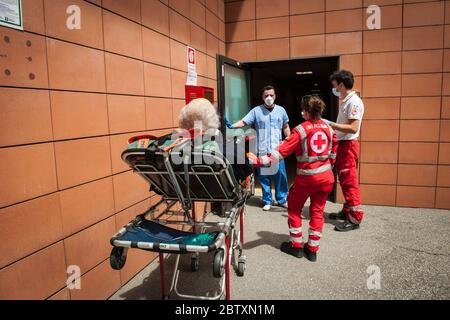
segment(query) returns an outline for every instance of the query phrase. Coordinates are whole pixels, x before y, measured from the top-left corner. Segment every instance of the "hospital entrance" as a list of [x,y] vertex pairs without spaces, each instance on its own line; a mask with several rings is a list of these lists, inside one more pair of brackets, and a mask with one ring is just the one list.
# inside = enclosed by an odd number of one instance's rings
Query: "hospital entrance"
[[[263,86],[272,85],[276,88],[276,104],[284,107],[289,117],[289,125],[291,130],[304,121],[301,116],[300,103],[303,96],[310,95],[317,95],[323,99],[327,107],[323,117],[330,120],[335,121],[338,113],[338,100],[332,95],[329,77],[333,72],[339,69],[339,57],[335,56],[303,59],[241,63],[222,56],[218,56],[218,83],[219,111],[222,117],[226,117],[233,123],[243,118],[251,108],[263,103],[261,96]],[[293,183],[296,173],[296,159],[294,153],[285,160],[289,186]],[[329,196],[329,200],[335,202],[336,198],[336,182],[335,187]],[[256,177],[255,193],[260,194],[261,188]],[[222,130],[227,130],[227,134],[233,134],[233,130],[222,128]],[[272,189],[274,193],[274,184]]]

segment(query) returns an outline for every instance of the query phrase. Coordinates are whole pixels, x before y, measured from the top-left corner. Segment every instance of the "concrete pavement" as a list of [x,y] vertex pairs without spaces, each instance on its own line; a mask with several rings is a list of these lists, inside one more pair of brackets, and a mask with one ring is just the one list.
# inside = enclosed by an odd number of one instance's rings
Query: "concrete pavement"
[[[326,220],[317,263],[311,263],[305,258],[298,259],[283,253],[279,250],[280,242],[288,240],[287,219],[287,210],[275,206],[270,212],[263,212],[260,207],[260,198],[254,197],[248,201],[247,206],[244,253],[247,258],[247,267],[244,278],[232,273],[231,286],[231,299],[410,299],[450,299],[450,210],[442,210],[363,206],[366,213],[364,222],[359,230],[343,233],[333,231],[335,221]],[[180,290],[189,293],[214,293],[218,287],[217,280],[212,275],[212,254],[201,254],[200,259],[200,270],[195,273],[190,272],[190,255],[181,255],[182,270],[180,277]],[[155,261],[138,274],[117,292],[110,299],[160,299],[158,262]],[[166,282],[168,287],[173,264],[175,256],[167,257]],[[338,204],[327,203],[325,212],[337,212],[342,206]],[[380,273],[380,289],[368,289],[368,284],[377,283],[375,277],[378,269]],[[307,235],[308,220],[303,220],[304,237]],[[308,208],[306,204],[303,215],[308,219]]]

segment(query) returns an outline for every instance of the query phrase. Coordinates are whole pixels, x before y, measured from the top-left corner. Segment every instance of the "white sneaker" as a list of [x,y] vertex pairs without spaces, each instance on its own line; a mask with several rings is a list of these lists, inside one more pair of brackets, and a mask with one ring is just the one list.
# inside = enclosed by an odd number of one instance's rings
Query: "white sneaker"
[[282,204],[277,204],[281,207],[287,209],[288,207],[288,206],[287,202],[286,202]]
[[264,211],[269,211],[271,209],[271,205],[267,204],[268,205],[264,205],[262,209]]

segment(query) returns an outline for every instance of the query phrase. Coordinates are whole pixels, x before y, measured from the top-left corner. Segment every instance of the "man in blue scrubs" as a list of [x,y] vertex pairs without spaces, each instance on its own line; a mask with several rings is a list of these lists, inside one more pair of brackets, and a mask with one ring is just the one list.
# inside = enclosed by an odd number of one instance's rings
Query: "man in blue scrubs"
[[[264,104],[255,107],[241,120],[233,124],[226,120],[226,124],[229,129],[236,129],[241,128],[247,125],[254,126],[257,132],[257,144],[258,156],[263,156],[273,151],[282,141],[282,130],[286,138],[290,134],[289,119],[284,107],[274,104],[276,96],[274,86],[266,86],[263,90],[262,96]],[[288,184],[286,171],[284,161],[279,162],[278,170],[273,170],[273,168],[258,168],[259,181],[261,185],[263,194],[263,211],[269,211],[273,203],[271,183],[273,178],[275,181],[275,192],[277,205],[287,208],[287,202]]]

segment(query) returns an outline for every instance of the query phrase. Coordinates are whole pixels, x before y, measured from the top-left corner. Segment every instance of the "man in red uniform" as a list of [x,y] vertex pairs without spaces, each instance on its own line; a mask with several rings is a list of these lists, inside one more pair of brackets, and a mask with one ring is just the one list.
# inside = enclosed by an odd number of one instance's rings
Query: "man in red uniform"
[[[299,258],[304,255],[311,261],[316,261],[324,222],[323,212],[328,194],[333,190],[334,178],[332,170],[336,156],[337,142],[336,135],[331,127],[321,120],[321,116],[325,108],[325,104],[320,98],[313,96],[302,100],[303,117],[307,120],[296,127],[288,137],[270,154],[259,158],[249,153],[250,161],[257,166],[267,166],[285,158],[295,151],[297,158],[297,175],[288,195],[288,221],[290,237],[290,241],[281,243],[280,250]],[[304,204],[310,197],[310,221],[308,242],[303,246],[302,225],[302,219],[301,215]]]
[[354,78],[352,73],[344,69],[333,74],[330,78],[334,94],[339,97],[341,101],[338,114],[337,123],[330,123],[331,127],[337,131],[337,137],[339,141],[339,145],[337,153],[336,167],[341,187],[345,200],[342,211],[336,214],[330,214],[328,218],[346,220],[342,223],[336,225],[335,231],[348,231],[358,229],[363,217],[364,213],[361,207],[360,192],[357,175],[357,171],[359,148],[358,138],[364,111],[364,105],[362,101],[352,89],[354,84]]

